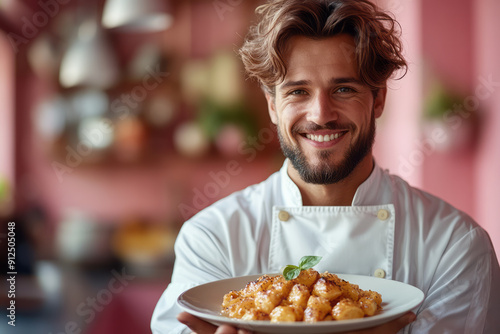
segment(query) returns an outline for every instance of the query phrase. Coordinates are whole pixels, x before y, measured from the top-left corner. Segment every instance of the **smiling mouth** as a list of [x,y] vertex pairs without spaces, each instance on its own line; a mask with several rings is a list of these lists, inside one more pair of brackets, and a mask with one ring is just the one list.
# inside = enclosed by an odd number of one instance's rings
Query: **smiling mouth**
[[339,132],[332,134],[319,135],[311,134],[308,133],[304,135],[307,139],[317,142],[326,142],[331,141],[337,139],[341,137],[348,132],[346,131],[342,132]]

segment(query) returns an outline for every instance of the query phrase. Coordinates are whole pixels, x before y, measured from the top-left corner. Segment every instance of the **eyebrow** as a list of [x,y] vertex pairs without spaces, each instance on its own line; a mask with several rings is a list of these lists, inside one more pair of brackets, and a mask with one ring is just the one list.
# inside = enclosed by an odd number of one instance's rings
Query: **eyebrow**
[[361,80],[354,77],[346,77],[342,78],[335,78],[330,80],[329,83],[332,84],[338,84],[351,83],[356,84],[363,85],[363,83]]
[[281,89],[283,89],[291,87],[302,86],[309,85],[311,82],[308,80],[299,80],[297,81],[288,81],[284,83],[281,87]]
[[[329,80],[329,84],[331,85],[335,85],[349,83],[363,85],[362,81],[354,77],[342,77],[338,78],[333,78]],[[296,81],[288,81],[284,83],[281,87],[281,89],[285,89],[290,87],[305,86],[306,86],[312,83],[308,80],[298,80]]]

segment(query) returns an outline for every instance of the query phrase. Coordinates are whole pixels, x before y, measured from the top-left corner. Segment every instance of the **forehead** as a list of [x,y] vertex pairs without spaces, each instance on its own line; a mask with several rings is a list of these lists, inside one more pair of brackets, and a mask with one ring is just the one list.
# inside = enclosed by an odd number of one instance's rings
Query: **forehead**
[[347,75],[357,77],[357,68],[354,56],[355,43],[352,36],[345,34],[340,34],[335,36],[318,39],[314,39],[303,36],[294,36],[289,41],[288,48],[285,54],[285,62],[287,69],[287,73],[286,78],[294,77],[298,75],[301,75],[318,73],[343,76]]

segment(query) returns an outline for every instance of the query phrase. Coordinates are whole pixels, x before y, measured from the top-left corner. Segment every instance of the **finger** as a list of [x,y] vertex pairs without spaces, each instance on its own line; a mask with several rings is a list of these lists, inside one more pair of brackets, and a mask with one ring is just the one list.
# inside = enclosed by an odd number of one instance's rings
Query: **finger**
[[376,332],[378,333],[396,333],[415,320],[416,318],[415,314],[413,312],[409,312],[398,318],[380,327],[380,330]]
[[[177,316],[177,320],[185,325],[198,334],[212,334],[216,333],[217,327],[194,316],[186,312],[182,312]],[[223,334],[231,334],[231,332],[223,332]]]
[[237,329],[233,327],[227,325],[223,325],[219,327],[215,333],[216,334],[251,334],[251,332],[243,329]]
[[349,334],[393,334],[399,332],[403,328],[415,320],[416,316],[413,312],[409,312],[404,315],[396,319],[384,324],[370,329],[357,331],[349,332]]
[[220,326],[215,333],[216,334],[240,334],[240,331],[238,331],[233,327],[228,326],[226,325],[222,325],[224,326]]
[[247,330],[241,329],[239,330],[238,330],[237,334],[251,334],[253,333]]
[[413,312],[409,312],[397,319],[392,322],[389,323],[389,330],[393,330],[396,332],[413,322],[416,318],[416,316]]

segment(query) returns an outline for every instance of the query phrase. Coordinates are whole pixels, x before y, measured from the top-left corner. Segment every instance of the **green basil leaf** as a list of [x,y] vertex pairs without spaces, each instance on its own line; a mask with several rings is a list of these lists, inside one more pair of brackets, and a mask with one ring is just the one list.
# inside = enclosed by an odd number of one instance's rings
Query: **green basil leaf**
[[283,270],[283,275],[284,277],[287,281],[290,280],[294,279],[298,277],[301,271],[302,270],[298,267],[293,265],[287,265]]
[[320,256],[306,256],[302,257],[299,263],[299,268],[303,270],[311,268],[318,264],[321,261],[322,257]]

